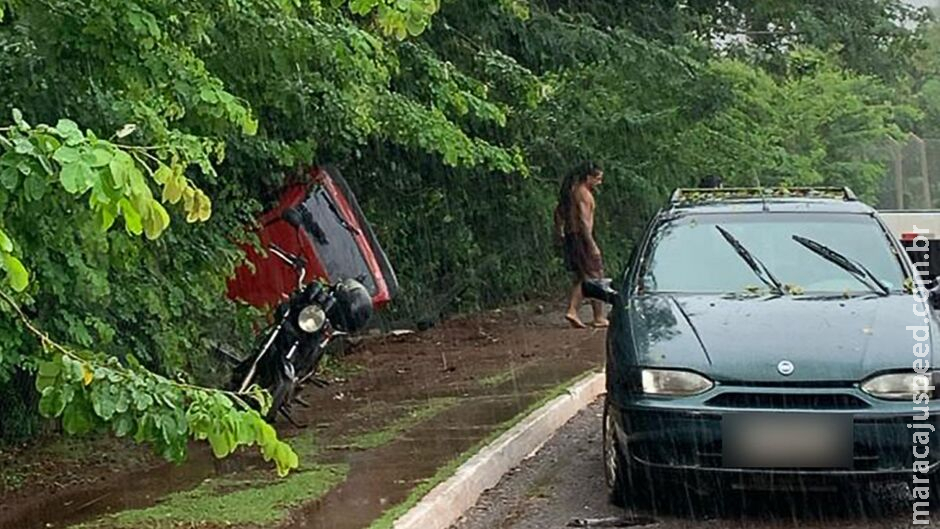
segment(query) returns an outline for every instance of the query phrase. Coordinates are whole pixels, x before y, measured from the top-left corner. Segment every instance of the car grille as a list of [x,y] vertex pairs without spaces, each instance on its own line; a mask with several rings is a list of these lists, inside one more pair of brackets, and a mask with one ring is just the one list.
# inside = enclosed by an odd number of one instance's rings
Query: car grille
[[753,393],[743,393],[729,392],[720,394],[708,400],[706,404],[710,406],[725,408],[770,409],[803,409],[816,411],[822,410],[861,409],[870,408],[869,404],[853,395],[836,393],[814,394]]

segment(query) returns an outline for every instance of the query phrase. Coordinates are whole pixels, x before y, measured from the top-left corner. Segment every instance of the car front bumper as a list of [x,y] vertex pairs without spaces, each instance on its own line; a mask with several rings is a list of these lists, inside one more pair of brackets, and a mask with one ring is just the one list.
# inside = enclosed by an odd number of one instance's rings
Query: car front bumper
[[[828,397],[817,400],[824,406],[809,408],[807,402],[797,400],[802,408],[767,406],[794,394],[780,388],[724,388],[701,397],[674,399],[645,398],[633,400],[614,409],[618,441],[631,469],[658,479],[674,480],[711,486],[716,481],[746,488],[808,488],[849,483],[861,484],[882,481],[911,482],[914,476],[915,446],[922,455],[927,448],[926,457],[915,461],[925,462],[932,481],[940,478],[937,474],[940,463],[940,430],[937,419],[940,415],[940,406],[931,403],[928,421],[914,421],[913,404],[876,401],[854,388],[822,391]],[[729,415],[740,413],[783,414],[781,413],[850,414],[852,427],[851,466],[839,468],[741,468],[726,464],[723,457],[722,420]],[[913,431],[908,424],[932,424],[939,431],[919,430],[929,433],[929,444],[925,447],[914,443]],[[764,396],[735,400],[721,397],[743,394]],[[851,395],[848,399],[832,398],[839,395]]]

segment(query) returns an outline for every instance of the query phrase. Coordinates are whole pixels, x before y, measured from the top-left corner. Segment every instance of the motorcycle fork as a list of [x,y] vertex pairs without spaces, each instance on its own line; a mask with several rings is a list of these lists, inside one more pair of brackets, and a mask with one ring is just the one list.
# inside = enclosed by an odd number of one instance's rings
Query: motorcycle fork
[[239,389],[239,393],[244,392],[248,387],[254,378],[259,362],[268,351],[280,333],[290,313],[289,309],[276,328],[272,332],[261,351],[256,357],[249,371]]

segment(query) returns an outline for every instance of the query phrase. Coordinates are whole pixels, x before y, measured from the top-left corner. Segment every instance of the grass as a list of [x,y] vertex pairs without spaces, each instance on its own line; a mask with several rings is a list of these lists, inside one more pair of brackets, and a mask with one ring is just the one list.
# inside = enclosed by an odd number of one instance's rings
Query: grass
[[478,382],[479,386],[486,388],[492,388],[500,385],[512,379],[516,373],[516,369],[511,369],[497,373],[493,375],[479,379]]
[[3,469],[0,473],[0,491],[15,491],[21,488],[26,483],[26,475],[17,469]]
[[418,405],[409,407],[407,412],[387,425],[382,429],[344,437],[338,444],[337,448],[364,450],[380,447],[399,438],[402,433],[425,421],[456,404],[457,399],[453,397],[442,397],[430,399]]
[[155,529],[210,527],[233,525],[261,525],[278,523],[286,519],[290,509],[322,496],[345,479],[349,469],[348,464],[320,465],[310,470],[294,472],[284,479],[259,482],[255,480],[227,478],[207,481],[193,490],[171,494],[155,506],[143,509],[125,511],[80,527],[91,528],[137,528],[144,527]]
[[349,379],[364,372],[366,368],[345,358],[328,354],[322,360],[318,368],[318,375],[325,378],[336,378]]
[[[153,507],[126,511],[80,526],[85,529],[126,529],[142,527],[161,529],[216,527],[234,525],[262,526],[279,524],[287,518],[290,510],[325,495],[335,486],[345,480],[350,467],[345,464],[322,465],[313,461],[321,451],[314,432],[305,432],[285,440],[294,448],[301,460],[301,468],[282,479],[273,479],[269,473],[259,472],[231,476],[206,481],[194,489],[168,495]],[[396,439],[404,432],[457,403],[457,398],[448,397],[432,399],[406,408],[405,414],[397,418],[382,429],[344,438],[342,447],[363,450],[379,447]]]
[[405,500],[385,511],[382,516],[373,522],[368,529],[391,529],[395,521],[411,509],[429,492],[439,484],[452,477],[462,465],[481,450],[530,414],[557,397],[567,392],[570,387],[586,377],[595,374],[592,370],[544,391],[538,399],[517,415],[499,425],[483,439],[439,469],[433,476],[423,481],[413,489]]
[[214,527],[233,525],[274,525],[286,519],[291,509],[323,496],[345,479],[350,467],[345,464],[324,465],[314,462],[321,450],[312,431],[305,431],[286,440],[299,456],[301,467],[282,479],[275,478],[269,471],[245,472],[205,481],[194,489],[171,494],[161,499],[158,504],[147,508],[125,511],[79,526],[80,528],[127,529],[144,527],[156,529]]

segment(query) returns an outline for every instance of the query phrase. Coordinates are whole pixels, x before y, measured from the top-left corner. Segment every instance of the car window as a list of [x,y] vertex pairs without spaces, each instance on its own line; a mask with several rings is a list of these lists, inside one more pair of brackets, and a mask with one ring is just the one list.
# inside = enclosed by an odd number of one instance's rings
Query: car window
[[864,265],[890,289],[899,289],[903,285],[904,272],[879,224],[871,216],[855,214],[758,213],[738,213],[723,215],[690,215],[662,224],[654,237],[642,282],[645,291],[695,292],[739,292],[765,286],[722,235],[717,226],[724,228],[754,256],[764,264],[781,283],[798,287],[808,293],[818,293],[867,291],[866,287],[847,272],[793,240],[795,234],[816,241]]
[[348,219],[343,218],[336,208],[329,194],[321,187],[317,187],[303,204],[320,230],[320,235],[311,237],[318,256],[332,280],[351,278],[361,280],[371,294],[375,292],[375,282],[359,247],[350,230]]

